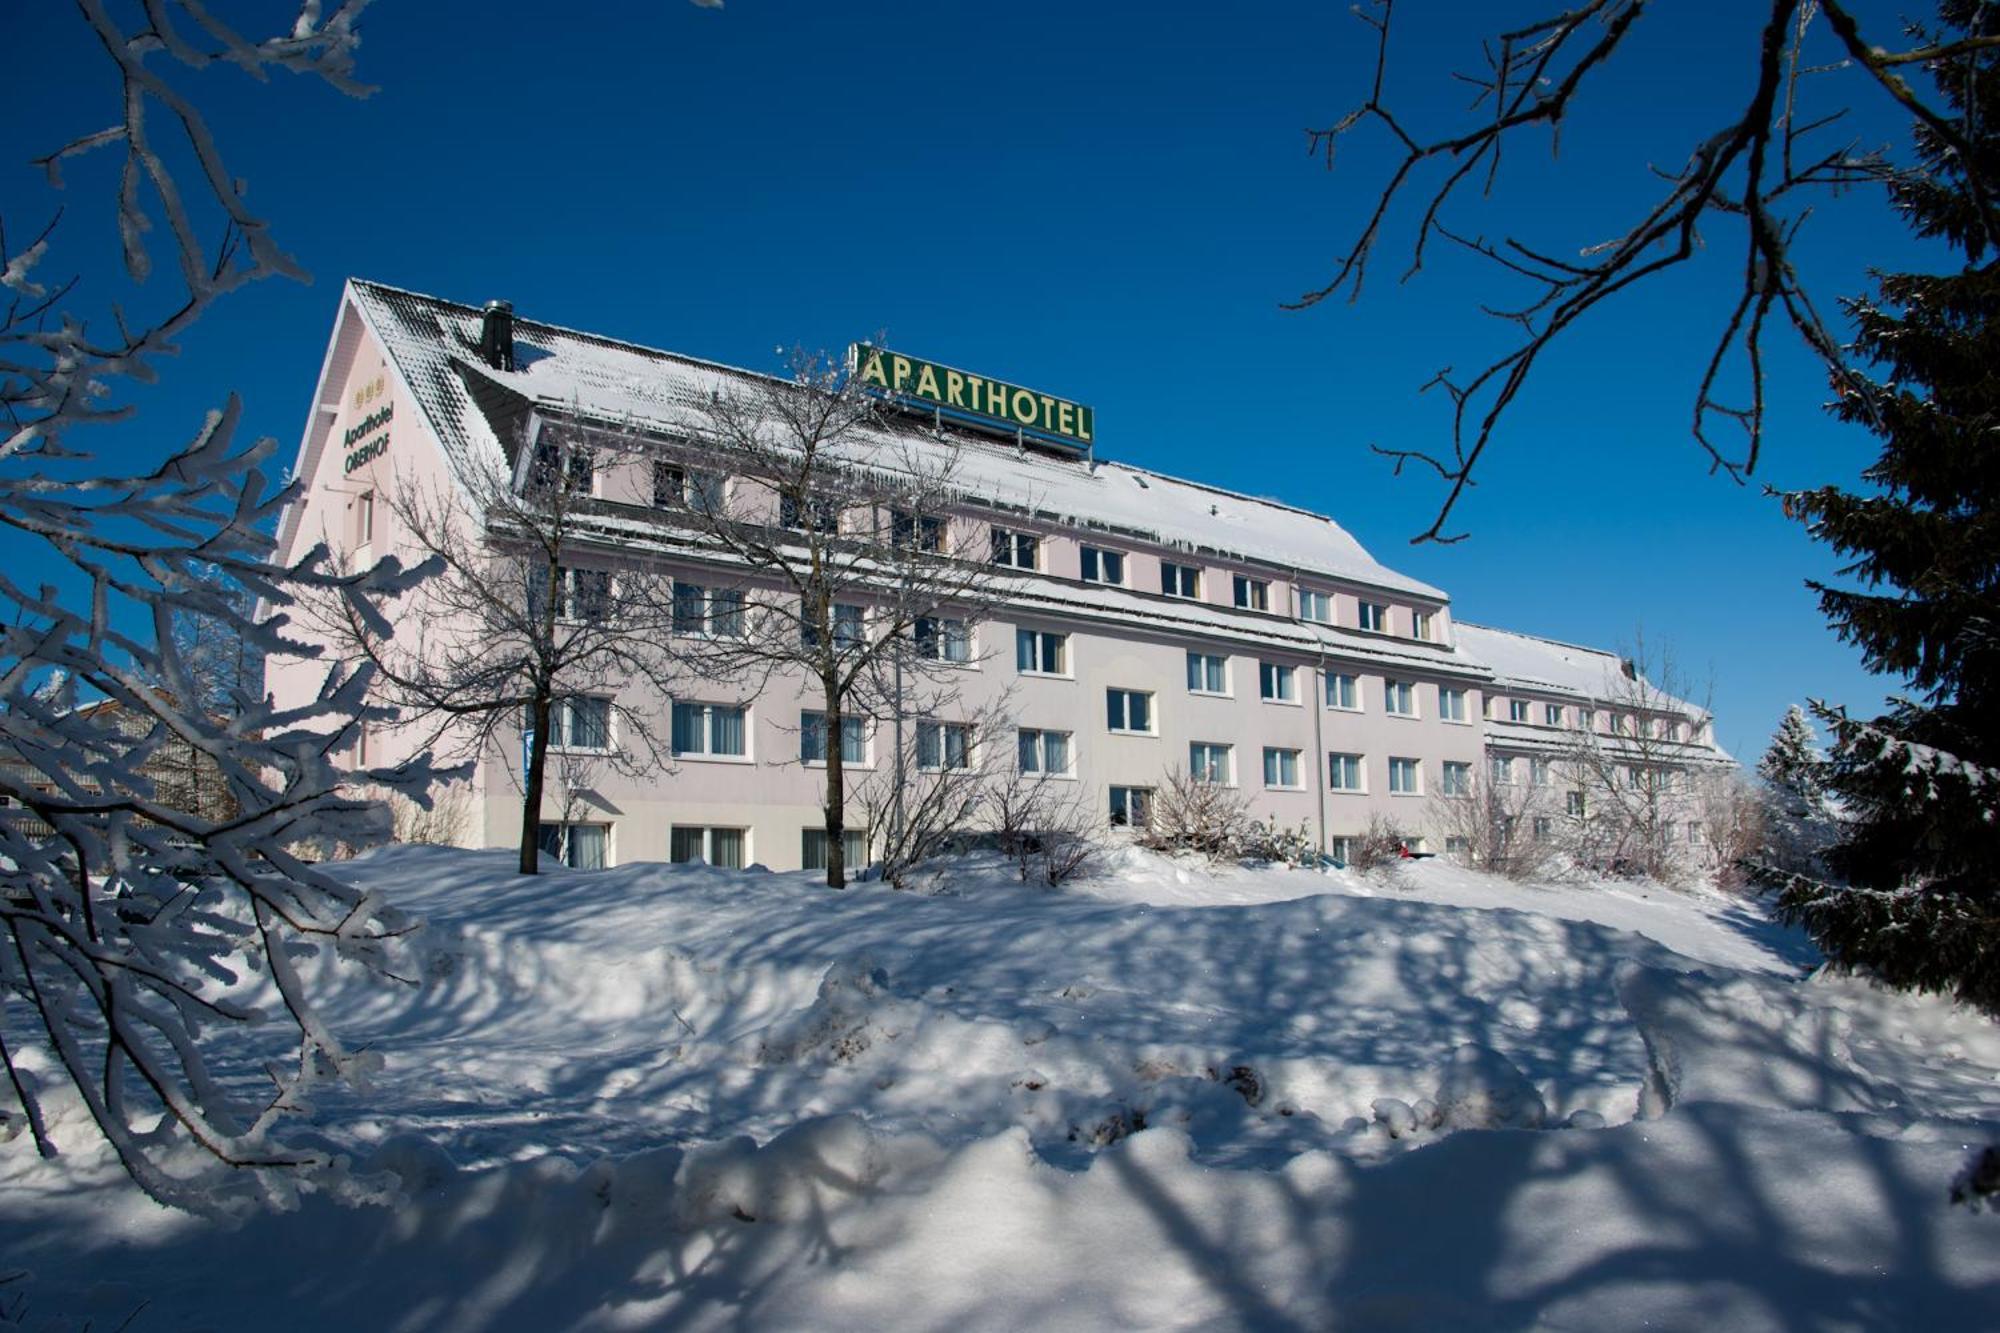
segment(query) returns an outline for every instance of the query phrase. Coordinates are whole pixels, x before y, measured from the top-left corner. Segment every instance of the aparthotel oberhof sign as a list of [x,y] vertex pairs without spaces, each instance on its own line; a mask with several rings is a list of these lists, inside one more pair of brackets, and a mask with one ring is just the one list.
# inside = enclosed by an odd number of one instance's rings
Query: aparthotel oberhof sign
[[1094,413],[1090,407],[1008,383],[858,342],[850,350],[852,371],[864,383],[887,394],[924,402],[957,414],[1027,432],[1086,449],[1094,446]]

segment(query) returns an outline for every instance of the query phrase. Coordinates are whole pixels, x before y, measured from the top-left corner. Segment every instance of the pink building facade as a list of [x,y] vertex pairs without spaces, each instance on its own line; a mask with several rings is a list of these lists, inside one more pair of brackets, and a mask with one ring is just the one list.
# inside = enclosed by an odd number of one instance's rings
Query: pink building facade
[[[1603,730],[1620,714],[1620,660],[1613,654],[1455,622],[1447,593],[1381,565],[1330,518],[1098,458],[968,429],[957,443],[966,502],[952,523],[991,538],[972,545],[1006,564],[1012,592],[973,632],[959,690],[967,710],[1004,696],[1024,763],[1045,761],[1111,824],[1140,815],[1171,768],[1193,769],[1241,791],[1255,817],[1310,830],[1337,856],[1379,816],[1422,840],[1434,801],[1504,758],[1556,757],[1579,729]],[[320,541],[360,562],[408,548],[384,499],[400,486],[463,494],[466,469],[488,465],[548,423],[610,422],[658,441],[663,459],[683,460],[677,431],[707,396],[757,375],[512,316],[497,324],[481,309],[356,280],[346,285],[294,473],[305,482],[279,533],[288,560]],[[817,707],[812,691],[782,678],[753,696],[688,678],[667,697],[620,697],[620,708],[655,710],[665,734],[676,704],[722,718],[655,772],[595,782],[586,802],[544,807],[546,821],[571,825],[563,854],[586,865],[691,858],[785,869],[814,864],[824,775],[801,754],[801,715]],[[650,468],[603,467],[588,483],[609,527],[634,532],[676,580],[707,587],[723,575],[692,552],[674,557],[672,509],[658,505]],[[519,745],[480,755],[457,839],[472,846],[514,846],[520,831]],[[1626,727],[1659,728],[1691,765],[1724,763],[1702,710],[1669,699],[1653,718],[1624,715]],[[318,687],[320,665],[273,661],[267,686],[281,701]],[[391,762],[414,743],[411,732],[376,725],[362,743],[368,763]],[[871,726],[858,755],[863,772],[887,760],[887,739]],[[593,557],[610,570],[632,555],[607,539]]]

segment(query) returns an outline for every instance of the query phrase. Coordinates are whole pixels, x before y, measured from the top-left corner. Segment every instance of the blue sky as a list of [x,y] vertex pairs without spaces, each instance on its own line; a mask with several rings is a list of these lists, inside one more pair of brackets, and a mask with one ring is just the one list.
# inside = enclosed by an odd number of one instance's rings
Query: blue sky
[[[1073,4],[829,6],[734,0],[720,12],[662,0],[606,0],[575,6],[380,0],[367,13],[360,73],[381,90],[359,102],[284,77],[262,86],[223,70],[194,82],[251,197],[316,282],[266,284],[215,309],[138,398],[140,418],[93,441],[118,461],[152,458],[232,389],[244,395],[246,428],[295,449],[343,277],[355,274],[471,302],[505,296],[525,315],[748,366],[776,369],[778,346],[836,347],[881,332],[897,347],[1094,405],[1106,455],[1330,513],[1387,563],[1450,590],[1459,617],[1591,644],[1670,648],[1698,693],[1710,687],[1723,743],[1754,758],[1788,702],[1814,695],[1871,709],[1885,690],[1823,626],[1803,579],[1831,576],[1834,562],[1758,492],[1711,476],[1687,429],[1693,381],[1735,274],[1734,243],[1663,285],[1600,311],[1551,356],[1504,426],[1458,523],[1472,534],[1458,546],[1409,546],[1441,498],[1434,483],[1392,476],[1368,445],[1442,446],[1446,403],[1418,390],[1442,366],[1472,367],[1502,344],[1477,305],[1519,295],[1491,270],[1447,252],[1406,285],[1390,251],[1361,300],[1287,312],[1280,304],[1325,280],[1387,167],[1379,136],[1344,149],[1332,174],[1306,154],[1304,128],[1334,121],[1359,97],[1373,60],[1368,33],[1339,5]],[[1647,162],[1675,163],[1747,87],[1748,9],[1718,0],[1660,15],[1565,130],[1561,156],[1517,151],[1502,189],[1459,210],[1461,228],[1569,249],[1610,235],[1648,191]],[[108,120],[117,87],[66,5],[12,7],[0,29],[17,66],[0,95],[0,189],[11,239],[60,201],[70,204],[53,267],[82,274],[93,294],[120,295],[107,200],[112,159],[76,164],[63,200],[25,160]],[[1786,338],[1769,371],[1772,418],[1760,480],[1783,487],[1854,480],[1877,444],[1824,417],[1825,376]],[[1444,74],[1477,60],[1477,35],[1543,6],[1406,0],[1391,88],[1421,122],[1442,126],[1465,99]],[[1826,303],[1861,287],[1866,267],[1923,258],[1878,200],[1854,195],[1824,207],[1799,250]],[[1854,126],[1871,143],[1900,139],[1897,121],[1863,101]],[[252,28],[277,27],[284,4],[224,6]]]

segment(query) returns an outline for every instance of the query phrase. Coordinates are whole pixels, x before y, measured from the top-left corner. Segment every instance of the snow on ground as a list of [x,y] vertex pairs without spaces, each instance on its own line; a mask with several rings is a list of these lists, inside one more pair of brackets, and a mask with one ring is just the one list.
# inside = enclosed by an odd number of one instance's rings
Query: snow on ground
[[417,988],[324,968],[324,1005],[339,1031],[385,1060],[371,1089],[322,1095],[307,1127],[408,1188],[395,1208],[347,1208],[322,1199],[227,1234],[136,1200],[69,1117],[70,1156],[44,1165],[23,1140],[0,1146],[0,1268],[23,1266],[26,1319],[112,1327],[145,1300],[132,1328],[856,1328],[1762,1328],[2000,1326],[2000,1220],[1945,1207],[1946,1186],[1970,1146],[2000,1136],[2000,1029],[1963,1009],[1806,974],[1811,949],[1740,898],[1629,885],[1520,887],[1432,860],[1388,878],[1208,867],[1122,852],[1090,883],[1048,894],[968,863],[926,897],[866,884],[835,894],[801,876],[648,865],[520,879],[504,854],[403,848],[353,861],[345,873],[427,918]]

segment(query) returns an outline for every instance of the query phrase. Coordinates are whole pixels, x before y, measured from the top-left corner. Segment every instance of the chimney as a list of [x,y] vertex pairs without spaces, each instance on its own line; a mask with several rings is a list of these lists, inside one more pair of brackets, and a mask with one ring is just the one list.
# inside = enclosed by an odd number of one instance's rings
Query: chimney
[[479,352],[482,360],[493,369],[511,371],[515,369],[513,341],[513,308],[510,301],[492,300],[485,305],[482,317]]

